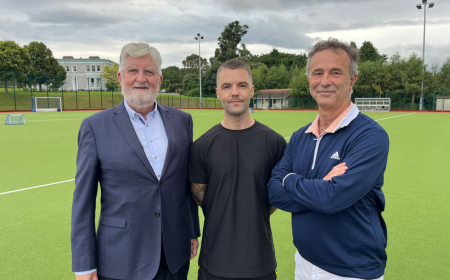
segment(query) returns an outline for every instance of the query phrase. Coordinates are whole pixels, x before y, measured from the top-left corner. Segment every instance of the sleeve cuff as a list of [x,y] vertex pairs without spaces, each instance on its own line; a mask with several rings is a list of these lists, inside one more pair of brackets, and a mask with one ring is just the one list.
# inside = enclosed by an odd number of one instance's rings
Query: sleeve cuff
[[282,185],[284,186],[285,179],[289,176],[297,173],[290,173],[288,174],[284,177],[282,181]]
[[84,275],[89,274],[96,271],[98,269],[92,269],[92,270],[80,272],[75,272],[75,275]]

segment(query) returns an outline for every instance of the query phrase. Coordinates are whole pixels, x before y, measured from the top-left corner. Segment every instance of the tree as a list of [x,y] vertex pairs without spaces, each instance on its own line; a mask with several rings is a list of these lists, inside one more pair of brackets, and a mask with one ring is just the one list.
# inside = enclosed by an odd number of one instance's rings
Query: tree
[[46,83],[48,87],[48,85],[59,87],[61,82],[65,80],[66,72],[63,66],[61,66],[58,62],[53,56],[52,51],[43,43],[34,41],[23,47],[28,51],[31,59],[30,70],[34,78],[33,82],[39,85],[39,91],[42,91],[42,84]]
[[267,66],[263,64],[263,65],[259,67],[252,70],[253,83],[255,87],[255,92],[266,88],[266,78],[269,72],[269,68]]
[[291,95],[296,96],[305,96],[309,94],[310,93],[309,88],[309,83],[307,79],[306,72],[306,66],[302,68],[301,69],[297,67],[293,70],[292,77],[289,86],[291,89]]
[[355,91],[360,92],[371,92],[378,93],[380,97],[386,90],[385,86],[387,79],[387,69],[385,61],[381,59],[374,61],[370,61],[360,62],[358,70],[359,70],[358,79],[354,87]]
[[362,46],[359,51],[359,57],[361,62],[370,61],[375,61],[379,59],[381,57],[380,56],[377,49],[376,49],[370,41],[364,41]]
[[120,88],[120,84],[117,75],[119,67],[118,63],[117,65],[114,61],[113,66],[104,66],[103,74],[101,72],[100,76],[106,80],[106,86],[107,90],[113,90],[116,88]]
[[9,40],[0,41],[0,81],[4,81],[5,90],[5,94],[8,94],[8,90],[7,83],[12,80],[14,74],[16,78],[21,74],[29,72],[31,61],[30,57],[27,51],[19,45],[13,41]]
[[182,82],[182,72],[180,68],[176,66],[170,66],[162,69],[162,74],[164,78],[163,81],[163,88],[167,88],[170,92],[176,91],[177,88],[179,88]]
[[[185,60],[182,61],[182,64],[185,70],[184,75],[188,74],[189,73],[199,73],[199,68],[198,70],[199,64],[199,56],[196,54],[192,54],[188,56],[187,56]],[[208,67],[208,62],[206,58],[201,58],[201,60],[202,74]]]
[[351,47],[357,50],[358,50],[358,48],[355,42],[353,41],[351,41],[349,45]]
[[286,68],[290,69],[294,69],[295,67],[302,68],[306,65],[307,58],[306,54],[292,54],[280,52],[275,48],[270,52],[271,53],[252,56],[251,60],[255,62],[264,63],[267,67],[278,66],[282,64],[286,66]]
[[240,56],[240,54],[247,57],[251,54],[243,43],[240,50],[238,46],[242,39],[248,31],[249,26],[245,25],[240,26],[239,21],[235,21],[228,24],[225,28],[221,35],[218,39],[219,48],[216,49],[214,57],[210,59],[211,64],[216,61],[223,62]]

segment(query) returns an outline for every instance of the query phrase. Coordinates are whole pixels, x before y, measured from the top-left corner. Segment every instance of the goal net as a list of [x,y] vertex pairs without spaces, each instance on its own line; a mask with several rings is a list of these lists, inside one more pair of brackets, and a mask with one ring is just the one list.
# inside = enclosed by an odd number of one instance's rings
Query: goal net
[[32,112],[61,112],[62,108],[61,97],[32,97]]
[[25,115],[7,115],[6,117],[5,124],[8,125],[21,125],[25,124]]
[[378,111],[389,112],[391,107],[391,99],[389,98],[356,98],[355,100],[355,104],[361,112],[362,111]]

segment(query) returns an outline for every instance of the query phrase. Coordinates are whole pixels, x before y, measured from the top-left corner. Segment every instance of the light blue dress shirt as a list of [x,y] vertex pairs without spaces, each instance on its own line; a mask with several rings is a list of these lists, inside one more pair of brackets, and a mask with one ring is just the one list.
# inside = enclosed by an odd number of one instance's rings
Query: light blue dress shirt
[[[144,119],[140,113],[136,113],[124,100],[124,104],[134,129],[139,140],[143,147],[145,154],[155,173],[158,180],[160,180],[162,171],[164,164],[167,151],[168,140],[162,119],[158,109],[158,105],[155,101],[155,109],[147,115],[147,120]],[[85,275],[93,272],[97,270],[95,269],[82,272],[75,272],[75,275]]]

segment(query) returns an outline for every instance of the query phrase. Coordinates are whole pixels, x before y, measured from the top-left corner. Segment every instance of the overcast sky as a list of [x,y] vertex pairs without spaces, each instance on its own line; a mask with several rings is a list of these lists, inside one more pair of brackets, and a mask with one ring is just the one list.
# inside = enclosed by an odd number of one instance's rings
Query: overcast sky
[[[181,66],[182,60],[192,53],[198,54],[198,42],[193,37],[199,32],[206,38],[201,41],[201,56],[208,58],[212,56],[217,45],[217,39],[227,24],[236,20],[249,26],[249,31],[242,41],[253,54],[269,53],[274,47],[283,52],[302,53],[319,40],[334,37],[349,42],[353,40],[360,47],[365,40],[371,41],[380,53],[390,55],[398,51],[402,56],[409,56],[413,51],[422,56],[423,28],[424,12],[415,7],[421,0],[400,0],[396,1],[376,0],[222,0],[144,0],[74,0],[70,1],[52,0],[0,0],[0,39],[13,40],[22,45],[35,41],[43,42],[52,50],[56,59],[68,55],[76,57],[100,56],[118,62],[121,48],[124,44],[131,42],[148,42],[159,50],[163,59],[163,67],[174,65]],[[426,63],[442,63],[450,54],[450,1],[436,0],[434,8],[427,10],[426,48],[425,59]]]

